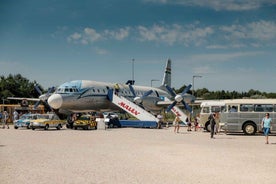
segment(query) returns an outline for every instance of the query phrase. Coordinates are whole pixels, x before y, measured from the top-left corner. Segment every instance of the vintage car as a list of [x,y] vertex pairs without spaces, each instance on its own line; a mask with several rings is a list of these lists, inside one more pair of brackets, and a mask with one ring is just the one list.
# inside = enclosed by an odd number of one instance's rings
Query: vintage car
[[55,129],[59,130],[63,127],[62,126],[66,124],[66,120],[60,120],[60,118],[55,114],[40,114],[42,115],[38,116],[36,120],[32,120],[30,123],[30,127],[33,131],[34,130],[37,128],[45,128],[43,129],[48,130],[50,128],[57,128]]
[[37,117],[41,114],[33,114],[29,113],[27,114],[23,114],[19,119],[14,121],[14,128],[17,129],[21,127],[24,128],[22,127],[26,127],[28,130],[30,127],[30,121],[33,120],[37,119]]
[[97,124],[95,116],[89,115],[81,115],[78,119],[74,121],[73,126],[74,130],[75,129],[81,128],[85,130],[89,130],[93,128],[96,129],[97,129]]

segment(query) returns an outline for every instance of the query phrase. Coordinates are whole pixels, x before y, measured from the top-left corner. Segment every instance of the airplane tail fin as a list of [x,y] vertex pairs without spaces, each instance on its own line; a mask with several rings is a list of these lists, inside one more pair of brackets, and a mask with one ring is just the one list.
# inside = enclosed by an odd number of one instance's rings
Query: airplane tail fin
[[162,83],[162,86],[169,85],[167,86],[171,86],[171,61],[172,60],[168,59],[165,70]]

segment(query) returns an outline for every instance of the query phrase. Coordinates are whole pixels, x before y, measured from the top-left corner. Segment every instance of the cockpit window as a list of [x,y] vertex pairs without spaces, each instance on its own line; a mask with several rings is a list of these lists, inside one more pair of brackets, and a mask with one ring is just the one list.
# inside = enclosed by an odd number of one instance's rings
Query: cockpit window
[[75,86],[71,87],[66,87],[68,86],[64,87],[61,87],[57,89],[57,93],[71,93],[78,92],[78,90]]

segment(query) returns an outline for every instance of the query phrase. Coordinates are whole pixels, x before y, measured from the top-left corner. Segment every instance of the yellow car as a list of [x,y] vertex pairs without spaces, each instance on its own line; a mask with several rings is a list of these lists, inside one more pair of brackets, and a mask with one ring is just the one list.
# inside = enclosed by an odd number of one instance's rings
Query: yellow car
[[65,123],[66,125],[66,121],[64,120],[60,120],[58,116],[55,114],[42,114],[38,116],[36,120],[32,120],[30,123],[30,127],[33,131],[34,130],[37,128],[45,128],[43,129],[48,130],[50,128],[57,128],[55,129],[60,130]]
[[97,129],[97,125],[96,118],[94,116],[88,115],[84,115],[80,116],[77,120],[75,120],[73,124],[73,128],[76,129],[81,128],[85,130],[89,130],[93,128],[96,130]]

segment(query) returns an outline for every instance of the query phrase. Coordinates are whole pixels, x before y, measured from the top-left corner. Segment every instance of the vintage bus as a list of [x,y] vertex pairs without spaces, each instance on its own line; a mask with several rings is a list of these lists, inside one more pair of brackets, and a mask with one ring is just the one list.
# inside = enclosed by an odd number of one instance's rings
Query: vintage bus
[[[44,112],[44,107],[43,105],[39,105],[36,109],[34,109],[34,105],[23,106],[19,104],[0,104],[0,112],[7,111],[7,112],[9,115],[9,117],[7,121],[9,124],[12,123],[13,123],[13,112],[16,111],[20,114],[19,115],[27,113],[38,113],[42,114],[46,112]],[[0,124],[2,123],[1,121]]]
[[[201,107],[200,114],[200,118],[199,122],[200,126],[204,128],[206,131],[210,131],[210,123],[208,119],[209,115],[212,113],[216,112],[220,112],[224,110],[225,106],[225,101],[223,100],[207,100],[202,102],[201,101],[200,109]],[[217,121],[218,126],[216,127],[219,127],[219,121]]]
[[220,114],[220,119],[224,124],[223,128],[227,133],[242,132],[247,135],[253,135],[257,132],[261,132],[262,130],[261,124],[262,120],[265,116],[266,113],[269,113],[272,120],[272,127],[271,132],[276,130],[276,99],[234,99],[225,101],[225,111]]

